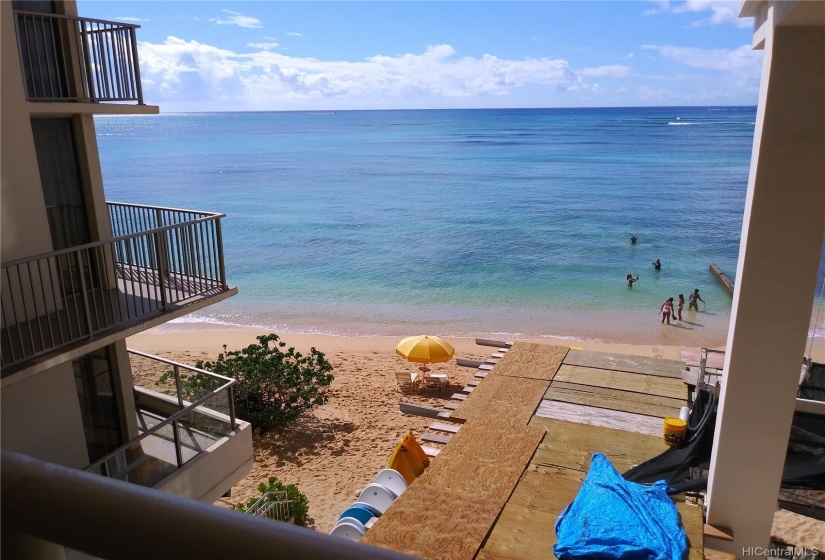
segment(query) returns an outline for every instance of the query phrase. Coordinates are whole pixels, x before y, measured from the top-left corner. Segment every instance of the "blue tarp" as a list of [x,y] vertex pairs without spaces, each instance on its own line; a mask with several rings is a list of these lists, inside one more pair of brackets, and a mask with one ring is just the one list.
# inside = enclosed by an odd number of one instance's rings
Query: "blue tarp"
[[626,481],[603,454],[597,453],[592,456],[592,464],[575,500],[564,509],[554,525],[558,541],[554,546],[554,554],[561,560],[592,558],[632,560],[682,560],[688,549],[687,537],[682,527],[679,514],[672,500],[667,494],[667,484],[660,480],[650,486]]

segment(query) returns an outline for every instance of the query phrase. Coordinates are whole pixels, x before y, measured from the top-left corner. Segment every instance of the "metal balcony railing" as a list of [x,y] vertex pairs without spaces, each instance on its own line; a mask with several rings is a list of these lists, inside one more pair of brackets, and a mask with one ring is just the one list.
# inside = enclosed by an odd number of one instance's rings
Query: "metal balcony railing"
[[113,238],[38,255],[2,264],[0,275],[0,297],[2,308],[0,342],[4,377],[8,367],[79,341],[119,330],[186,305],[227,291],[220,218],[226,215],[221,214],[111,202],[108,206]]
[[245,510],[247,514],[274,520],[283,521],[288,521],[290,517],[290,505],[293,501],[288,499],[288,495],[286,491],[273,491],[264,493],[258,500]]
[[135,101],[139,104],[144,104],[140,76],[136,33],[137,25],[56,14],[48,14],[14,10],[21,66],[26,84],[28,101],[45,101],[114,102]]
[[[144,383],[152,378],[155,387],[135,387],[135,399],[140,435],[94,461],[83,470],[117,479],[146,486],[153,486],[174,472],[220,439],[230,434],[236,427],[233,387],[237,380],[194,367],[130,349],[133,376],[140,373]],[[159,368],[145,367],[147,361],[161,366],[160,370],[169,369],[170,373],[154,378],[145,375],[146,370]],[[196,375],[197,383],[184,386],[187,377],[181,375],[181,370],[187,371],[189,376]]]

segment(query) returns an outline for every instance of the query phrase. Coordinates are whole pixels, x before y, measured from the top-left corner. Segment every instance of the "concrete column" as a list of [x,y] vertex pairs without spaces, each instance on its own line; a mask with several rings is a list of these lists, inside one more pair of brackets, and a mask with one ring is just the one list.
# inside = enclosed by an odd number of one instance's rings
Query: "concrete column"
[[707,520],[709,524],[731,528],[735,536],[732,543],[714,543],[709,546],[743,557],[743,548],[767,546],[779,488],[801,366],[812,310],[817,272],[825,233],[825,30],[822,26],[800,27],[774,27],[770,20],[765,41],[763,71],[732,311],[718,421],[710,471]]

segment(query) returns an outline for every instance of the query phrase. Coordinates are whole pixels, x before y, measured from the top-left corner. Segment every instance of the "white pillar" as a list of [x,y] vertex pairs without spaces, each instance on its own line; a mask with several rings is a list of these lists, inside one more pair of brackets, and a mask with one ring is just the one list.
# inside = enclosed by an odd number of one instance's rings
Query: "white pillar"
[[744,547],[763,547],[768,545],[812,309],[816,279],[825,231],[825,27],[774,27],[770,20],[765,40],[763,70],[728,342],[720,405],[710,470],[707,523],[733,529],[733,543],[714,542],[711,546],[742,557]]

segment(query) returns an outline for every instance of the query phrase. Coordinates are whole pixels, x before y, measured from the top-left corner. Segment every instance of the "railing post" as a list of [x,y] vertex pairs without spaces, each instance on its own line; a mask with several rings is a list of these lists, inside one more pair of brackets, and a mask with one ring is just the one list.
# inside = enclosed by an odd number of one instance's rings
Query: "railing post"
[[230,426],[233,431],[236,429],[235,404],[234,401],[234,385],[231,385],[228,389],[229,406]]
[[87,328],[88,328],[88,338],[93,338],[93,328],[89,303],[86,285],[85,273],[82,261],[81,251],[76,251],[77,265],[80,278],[81,289],[85,312]]
[[84,97],[90,102],[92,102],[94,97],[94,90],[93,69],[90,56],[88,32],[86,22],[82,21],[77,21],[80,28],[80,38],[81,42],[80,47],[82,54],[84,65],[84,80],[82,80],[86,89]]
[[173,368],[176,385],[178,400],[179,405],[182,409],[184,405],[183,402],[183,397],[182,393],[183,393],[182,383],[178,366],[174,364]]
[[141,79],[140,74],[139,62],[136,37],[136,32],[134,27],[130,27],[130,42],[132,54],[132,62],[135,73],[135,83],[137,91],[138,104],[144,105]]
[[177,419],[172,422],[173,432],[173,436],[175,447],[177,465],[179,469],[183,464],[183,458],[180,439],[179,430],[179,423]]
[[225,290],[227,286],[223,247],[222,238],[221,221],[218,217],[215,222],[216,224],[216,234],[218,255],[219,267],[219,271],[221,286]]
[[[167,249],[165,239],[166,231],[159,231],[154,234],[155,240],[155,246],[159,280],[160,285],[161,309],[165,310],[168,304],[167,299],[166,289],[164,281],[168,275]],[[156,209],[158,228],[163,227],[163,218],[161,209]]]

